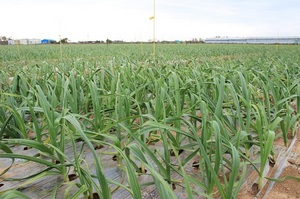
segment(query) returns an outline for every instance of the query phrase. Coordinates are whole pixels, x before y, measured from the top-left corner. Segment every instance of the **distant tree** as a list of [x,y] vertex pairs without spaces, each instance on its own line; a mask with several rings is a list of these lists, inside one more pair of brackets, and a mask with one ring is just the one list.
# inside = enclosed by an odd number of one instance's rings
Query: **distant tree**
[[64,44],[67,43],[68,43],[68,38],[64,38],[59,41]]
[[112,40],[108,39],[107,38],[106,43],[107,45],[112,43]]
[[8,44],[8,40],[6,36],[1,36],[0,39],[0,44],[3,45],[7,45]]

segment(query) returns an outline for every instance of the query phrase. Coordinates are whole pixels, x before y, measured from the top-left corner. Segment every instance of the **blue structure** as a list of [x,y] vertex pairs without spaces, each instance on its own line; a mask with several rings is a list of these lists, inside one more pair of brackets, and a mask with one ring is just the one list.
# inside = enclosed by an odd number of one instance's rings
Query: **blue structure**
[[45,39],[41,40],[42,45],[43,44],[47,44],[56,43],[56,41],[52,39]]

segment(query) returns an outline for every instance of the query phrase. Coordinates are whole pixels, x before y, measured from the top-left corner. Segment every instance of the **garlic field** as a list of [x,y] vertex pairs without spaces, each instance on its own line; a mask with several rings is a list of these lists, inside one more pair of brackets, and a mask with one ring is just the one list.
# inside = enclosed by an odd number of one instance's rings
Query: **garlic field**
[[[277,181],[265,171],[271,163],[276,164],[278,154],[275,149],[274,140],[282,139],[282,147],[288,147],[290,142],[297,133],[300,110],[300,45],[256,45],[156,44],[156,57],[152,58],[152,46],[148,44],[112,44],[110,45],[54,45],[14,46],[0,46],[0,196],[4,198],[20,197],[25,198],[169,198],[237,198],[251,170],[258,176],[253,182],[259,192],[267,181]],[[44,190],[30,189],[34,186],[43,186]],[[298,183],[300,178],[288,176]],[[46,186],[39,184],[47,181],[52,182]],[[17,172],[26,168],[23,173]]]

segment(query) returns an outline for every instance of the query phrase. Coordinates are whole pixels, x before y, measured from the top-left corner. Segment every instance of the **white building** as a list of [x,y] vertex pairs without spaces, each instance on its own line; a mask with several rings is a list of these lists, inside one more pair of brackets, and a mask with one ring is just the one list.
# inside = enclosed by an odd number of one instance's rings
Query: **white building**
[[226,37],[217,37],[215,38],[211,38],[205,39],[205,43],[210,43],[229,44],[300,44],[300,37],[252,37],[244,38],[238,37],[234,38]]
[[14,40],[13,44],[14,43],[15,44],[24,45],[37,44],[41,44],[41,40],[39,39],[17,39],[19,40]]

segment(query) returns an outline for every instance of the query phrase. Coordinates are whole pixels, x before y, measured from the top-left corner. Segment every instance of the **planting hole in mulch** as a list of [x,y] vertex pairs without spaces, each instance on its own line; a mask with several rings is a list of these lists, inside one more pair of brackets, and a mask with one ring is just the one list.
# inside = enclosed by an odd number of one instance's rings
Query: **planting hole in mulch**
[[104,148],[104,146],[102,145],[98,145],[94,147],[94,150],[98,150]]
[[255,183],[252,185],[252,195],[255,195],[259,192],[258,185],[259,184]]
[[[170,151],[170,156],[175,156],[175,153],[172,148]],[[183,152],[185,151],[183,149],[179,149],[178,154],[179,155]]]
[[69,174],[68,177],[69,181],[72,181],[78,178],[79,177],[75,174]]
[[[60,164],[61,162],[59,160],[55,160],[55,164]],[[66,162],[65,160],[64,162]]]
[[43,155],[41,153],[37,153],[32,156],[37,157],[39,157]]
[[117,155],[114,155],[112,158],[113,161],[117,161]]
[[24,147],[23,150],[28,150],[29,148],[28,147]]
[[0,187],[4,186],[4,184],[2,183],[0,183]]
[[99,193],[93,193],[93,199],[100,199],[99,195],[97,194]]
[[199,168],[199,161],[194,161],[192,164],[192,166],[193,168],[198,170]]
[[137,173],[143,174],[147,173],[147,169],[144,168],[143,170],[140,166],[137,171]]
[[269,157],[269,165],[270,167],[274,167],[275,163],[275,161],[273,157]]
[[81,138],[77,138],[76,140],[75,138],[75,142],[80,142],[85,141]]
[[176,186],[173,182],[172,184],[172,190],[175,190],[176,188]]
[[111,133],[112,133],[116,131],[116,130],[117,129],[113,128],[108,131]]

